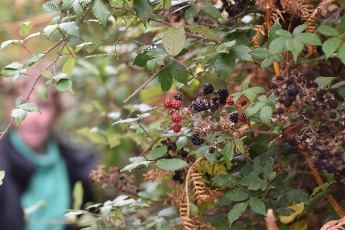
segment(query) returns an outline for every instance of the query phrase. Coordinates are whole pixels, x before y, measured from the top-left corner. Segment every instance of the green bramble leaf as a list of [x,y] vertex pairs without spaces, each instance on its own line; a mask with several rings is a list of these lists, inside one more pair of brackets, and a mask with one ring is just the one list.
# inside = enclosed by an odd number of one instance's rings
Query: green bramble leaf
[[37,33],[32,34],[26,37],[24,40],[25,41],[38,36],[41,35],[41,32],[37,32]]
[[184,15],[184,17],[186,21],[190,19],[195,17],[196,16],[200,13],[200,8],[198,7],[192,7],[188,9],[187,9]]
[[141,165],[145,165],[146,167],[153,161],[148,161],[143,157],[133,157],[128,159],[132,163],[124,167],[121,171],[122,172],[126,171],[130,171]]
[[231,188],[237,185],[237,179],[233,176],[229,174],[220,174],[222,175],[218,175],[213,178],[212,179],[211,181],[212,185],[221,188],[225,188],[223,187]]
[[31,22],[23,22],[25,23],[21,23],[19,26],[19,32],[20,36],[26,36],[31,30],[33,26]]
[[58,13],[59,11],[58,6],[54,3],[56,2],[50,1],[48,2],[47,2],[43,4],[43,8],[47,11],[51,13]]
[[228,213],[229,227],[230,225],[230,228],[234,221],[238,220],[242,214],[247,208],[248,206],[248,202],[241,202],[243,203],[239,203],[235,205],[234,205],[230,212]]
[[334,28],[328,25],[322,25],[318,27],[317,26],[317,31],[322,34],[325,35],[334,36],[332,37],[337,36],[339,35],[338,31]]
[[73,209],[76,210],[80,209],[83,203],[83,197],[84,193],[83,186],[81,181],[77,181],[74,185],[73,190]]
[[161,88],[163,92],[167,92],[171,87],[172,85],[173,79],[169,72],[165,69],[163,69],[163,70],[159,72],[158,76],[158,80],[161,85]]
[[31,66],[41,59],[41,58],[45,56],[45,54],[40,54],[36,55],[36,56],[32,58],[23,65],[23,69],[24,68]]
[[270,54],[270,53],[269,49],[265,48],[259,48],[255,49],[248,53],[252,56],[252,58],[255,60],[262,60],[267,58]]
[[295,36],[295,39],[299,41],[304,44],[317,45],[322,45],[322,43],[318,36],[316,34],[312,33],[300,33]]
[[79,27],[76,22],[72,21],[74,22],[66,22],[59,24],[59,26],[66,34],[77,37],[81,39],[79,32]]
[[266,102],[256,102],[258,103],[253,103],[247,108],[246,113],[247,116],[250,117],[254,115],[260,111],[266,104]]
[[34,112],[32,111],[40,112],[40,111],[37,105],[33,103],[24,103],[26,104],[22,104],[16,107],[19,108],[27,112]]
[[77,17],[79,18],[84,12],[83,6],[81,4],[79,0],[75,0],[72,5],[74,11]]
[[3,42],[0,47],[1,50],[8,46],[12,45],[16,45],[21,43],[23,41],[19,40],[8,40],[4,42]]
[[146,65],[148,70],[150,70],[150,71],[154,69],[161,64],[162,64],[165,58],[166,57],[157,57],[159,58],[155,58],[147,61]]
[[217,42],[219,41],[219,37],[217,33],[212,29],[209,28],[209,27],[202,25],[197,25],[199,26],[194,26],[190,28],[190,30],[192,33],[197,35],[200,34],[205,38],[209,40],[215,41]]
[[196,153],[196,157],[198,158],[206,156],[206,155],[209,151],[209,147],[210,148],[212,147],[209,145],[206,145],[199,147]]
[[253,62],[252,55],[251,57],[250,52],[253,50],[248,47],[249,46],[241,45],[236,45],[231,48],[231,51],[235,52],[236,55],[239,60]]
[[235,139],[234,140],[236,147],[240,153],[244,154],[245,150],[244,148],[243,141],[237,138]]
[[73,84],[71,80],[69,79],[63,79],[59,80],[59,81],[55,83],[55,87],[58,91],[65,92],[63,91],[69,92],[73,94],[74,94],[74,92],[72,88],[72,84]]
[[173,60],[166,68],[170,75],[178,81],[184,84],[187,84],[188,80],[188,72],[186,68],[182,65],[177,62],[178,61]]
[[26,118],[27,114],[27,112],[20,108],[18,108],[13,110],[12,109],[11,116],[11,117],[15,119],[17,123],[17,127],[19,127],[21,122]]
[[223,152],[224,160],[227,167],[228,168],[232,167],[231,166],[230,162],[231,162],[234,156],[234,147],[235,147],[233,142],[228,142],[225,146],[222,152]]
[[46,27],[45,26],[44,30],[43,30],[47,38],[49,38],[58,27],[58,25],[50,25]]
[[106,28],[106,24],[108,19],[110,15],[110,7],[108,2],[104,0],[94,0],[92,3],[92,12],[95,17],[100,21],[104,28],[105,26]]
[[66,0],[66,2],[65,0],[61,6],[60,11],[62,12],[66,12],[72,8],[72,5],[75,0]]
[[216,19],[222,18],[221,14],[219,10],[219,9],[214,6],[210,4],[204,4],[202,8],[202,11],[206,13],[208,16],[213,18]]
[[163,156],[167,153],[167,146],[158,146],[160,147],[155,147],[155,148],[151,150],[147,156],[147,159],[150,160],[154,160],[159,158]]
[[180,136],[176,142],[176,145],[178,150],[182,149],[188,142],[188,138],[185,136],[181,136],[181,138]]
[[261,68],[263,68],[263,69],[268,67],[271,66],[274,60],[274,57],[272,56],[270,56],[268,57],[261,62]]
[[255,191],[261,189],[263,192],[267,187],[267,182],[263,180],[259,179],[257,175],[255,175],[249,174],[251,175],[244,176],[244,177],[240,179],[239,184],[246,186],[248,186],[249,191],[250,190],[254,190]]
[[344,65],[345,63],[345,43],[342,43],[337,52],[337,56]]
[[279,20],[278,18],[272,26],[269,32],[269,43],[270,43],[274,40],[280,36],[275,32],[282,29],[282,27],[279,21]]
[[325,54],[326,59],[328,59],[332,53],[334,53],[339,47],[342,43],[342,42],[341,38],[337,37],[332,37],[324,42],[322,46],[322,49]]
[[75,64],[75,58],[73,57],[69,57],[62,67],[62,70],[61,71],[66,74],[68,75],[71,74],[74,68]]
[[339,82],[331,86],[330,88],[335,88],[333,89],[341,87],[345,85],[345,81],[340,81],[342,82]]
[[273,110],[271,106],[266,105],[266,106],[263,107],[260,111],[260,118],[263,123],[266,124],[270,126],[271,125],[271,121],[272,115]]
[[248,202],[251,210],[255,213],[258,214],[264,215],[265,217],[266,213],[266,208],[264,203],[259,199],[255,197],[251,197]]
[[286,44],[286,46],[292,53],[294,57],[294,61],[297,62],[298,56],[302,51],[304,47],[303,43],[296,39],[288,39],[285,44]]
[[308,26],[308,24],[304,24],[297,26],[293,31],[293,35],[295,36],[302,33]]
[[133,5],[133,9],[137,15],[143,23],[146,28],[147,19],[148,19],[150,15],[152,10],[152,6],[149,0],[134,0]]
[[207,62],[210,67],[214,67],[218,75],[225,79],[231,74],[235,65],[236,59],[235,53],[231,52],[232,53],[221,53],[214,57],[208,60]]
[[185,34],[183,27],[171,27],[165,32],[163,36],[162,41],[164,48],[169,54],[170,55],[175,56],[179,54],[182,50],[183,49],[186,37]]
[[23,99],[23,98],[21,95],[20,97],[16,97],[18,98],[16,99],[14,105],[16,108],[22,103]]
[[162,169],[174,171],[183,168],[191,166],[186,162],[181,159],[180,159],[174,158],[176,159],[161,159],[157,161],[156,166]]
[[236,187],[231,190],[225,193],[223,198],[231,201],[239,202],[237,201],[243,201],[249,198],[250,196],[250,194],[248,190],[244,188],[238,187]]
[[286,48],[285,43],[288,38],[284,37],[278,37],[269,44],[269,50],[270,54],[280,53]]
[[141,67],[145,67],[147,63],[151,58],[147,53],[148,52],[142,52],[140,53],[136,56],[134,61],[133,64]]
[[342,35],[345,31],[345,16],[343,16],[340,21],[339,27],[339,31]]
[[317,77],[314,81],[315,82],[318,84],[318,88],[329,88],[331,85],[333,81],[337,79],[336,77],[325,77],[319,76],[321,77]]

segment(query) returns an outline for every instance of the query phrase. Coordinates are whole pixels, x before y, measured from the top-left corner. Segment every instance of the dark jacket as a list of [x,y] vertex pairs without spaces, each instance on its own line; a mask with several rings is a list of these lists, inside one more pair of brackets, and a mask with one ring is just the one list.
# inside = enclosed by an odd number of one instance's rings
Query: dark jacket
[[[23,211],[21,207],[20,200],[21,195],[27,187],[31,177],[36,169],[32,164],[19,154],[16,151],[10,143],[9,136],[5,136],[0,142],[0,171],[5,170],[5,177],[1,186],[0,184],[0,230],[23,230],[24,226]],[[78,181],[82,182],[84,186],[84,201],[87,202],[92,200],[90,185],[91,182],[88,177],[89,171],[95,167],[96,159],[95,155],[74,148],[64,143],[59,142],[60,151],[65,160],[67,166],[70,184],[70,188],[73,189],[74,184]]]

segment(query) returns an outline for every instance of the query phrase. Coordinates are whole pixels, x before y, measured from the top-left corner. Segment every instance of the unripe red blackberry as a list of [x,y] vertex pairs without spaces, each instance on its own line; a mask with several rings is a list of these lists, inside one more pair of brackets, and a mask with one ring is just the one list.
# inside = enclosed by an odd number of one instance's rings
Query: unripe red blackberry
[[246,114],[242,113],[238,115],[238,120],[242,122],[246,122]]
[[233,105],[234,103],[233,98],[229,97],[226,99],[226,103],[229,105]]
[[288,86],[287,89],[287,93],[292,96],[297,96],[299,91],[297,85],[293,84],[292,84]]
[[179,133],[181,130],[182,126],[180,124],[176,123],[174,123],[172,127],[172,129],[175,133]]
[[177,113],[174,113],[174,115],[173,113],[171,117],[173,122],[180,122],[181,120],[181,115]]
[[206,110],[206,106],[204,102],[200,100],[198,100],[193,103],[193,107],[195,111],[200,112]]
[[243,98],[239,100],[238,103],[239,104],[242,106],[245,106],[247,104],[247,100],[244,98]]
[[232,113],[231,113],[229,117],[230,120],[235,123],[238,121],[238,113],[234,113],[236,112]]
[[218,91],[219,99],[220,97],[220,102],[221,104],[225,104],[226,102],[226,100],[229,95],[228,91],[225,89],[221,89]]
[[165,99],[164,102],[164,107],[167,108],[171,108],[172,107],[172,103],[171,99],[167,98],[169,99]]
[[191,137],[191,139],[193,144],[198,146],[203,144],[204,142],[204,140],[200,138],[199,134],[193,134]]
[[174,100],[176,101],[173,101],[171,107],[177,110],[181,108],[182,104],[182,102],[178,100]]
[[182,95],[178,93],[174,95],[174,98],[179,101],[183,100],[182,99]]
[[205,95],[210,94],[214,91],[214,89],[213,85],[209,83],[205,83],[203,87],[203,91]]

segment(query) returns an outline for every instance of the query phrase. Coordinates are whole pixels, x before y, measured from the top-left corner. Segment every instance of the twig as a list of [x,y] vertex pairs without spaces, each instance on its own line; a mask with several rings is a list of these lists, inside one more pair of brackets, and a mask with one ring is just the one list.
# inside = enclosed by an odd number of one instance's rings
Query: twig
[[320,24],[321,25],[323,25],[327,23],[331,20],[336,17],[339,17],[339,15],[341,12],[342,11],[345,9],[345,4],[344,4],[340,7],[339,7],[337,11],[333,13],[333,14]]
[[142,130],[143,130],[150,140],[151,142],[153,139],[150,135],[144,128],[140,123],[140,122],[137,121],[136,123],[137,123]]

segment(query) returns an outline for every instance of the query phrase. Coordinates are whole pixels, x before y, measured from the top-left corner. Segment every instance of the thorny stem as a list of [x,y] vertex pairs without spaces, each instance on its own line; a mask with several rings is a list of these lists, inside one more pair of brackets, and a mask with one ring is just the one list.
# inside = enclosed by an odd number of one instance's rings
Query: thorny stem
[[136,122],[142,130],[143,130],[150,140],[151,141],[154,139],[150,136],[149,132],[148,134],[144,127],[139,123],[141,122]]
[[[310,168],[313,175],[318,185],[320,186],[324,183],[319,173],[315,167],[314,167],[312,162],[309,156],[304,156],[307,163]],[[345,215],[342,209],[333,196],[329,194],[329,195],[326,196],[329,201],[336,212],[340,218],[343,218]]]

